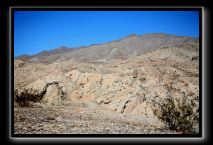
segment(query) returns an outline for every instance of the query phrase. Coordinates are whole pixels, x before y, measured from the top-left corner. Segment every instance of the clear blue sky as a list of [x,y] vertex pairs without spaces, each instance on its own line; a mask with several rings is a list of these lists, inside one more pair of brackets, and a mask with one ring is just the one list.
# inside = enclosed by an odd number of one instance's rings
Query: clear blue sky
[[64,46],[71,48],[76,47],[102,43],[107,42],[121,38],[133,33],[141,35],[145,33],[164,33],[188,36],[199,37],[199,17],[197,11],[128,11],[59,11],[15,11],[14,16],[14,55],[18,56],[22,54],[34,54],[44,50],[48,50]]

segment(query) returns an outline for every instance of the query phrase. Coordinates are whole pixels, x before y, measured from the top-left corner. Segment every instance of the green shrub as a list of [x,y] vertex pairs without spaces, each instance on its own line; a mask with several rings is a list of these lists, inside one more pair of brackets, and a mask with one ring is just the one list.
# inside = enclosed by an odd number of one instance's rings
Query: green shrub
[[188,98],[183,99],[182,101],[168,97],[170,98],[163,99],[161,104],[155,105],[154,114],[158,116],[161,120],[165,122],[170,129],[174,130],[181,131],[185,134],[189,134],[198,133],[199,115],[199,109],[196,109],[196,107],[195,100],[185,100]]

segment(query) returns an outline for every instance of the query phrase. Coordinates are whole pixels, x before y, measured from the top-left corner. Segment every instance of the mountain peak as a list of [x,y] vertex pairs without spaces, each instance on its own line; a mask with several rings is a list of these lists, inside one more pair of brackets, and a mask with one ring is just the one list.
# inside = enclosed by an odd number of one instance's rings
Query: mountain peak
[[138,36],[140,36],[134,33],[131,33],[133,34],[128,35],[125,37],[123,38],[133,38]]
[[[174,35],[162,33],[151,33],[140,35],[135,34],[133,33],[123,38],[110,42],[99,45],[97,44],[83,47],[73,48],[73,49],[63,46],[47,51],[43,51],[35,55],[31,56],[32,58],[36,57],[39,61],[43,62],[43,60],[50,63],[58,59],[60,60],[62,58],[69,59],[73,58],[81,60],[96,60],[100,59],[105,58],[113,59],[119,56],[119,57],[126,58],[130,57],[133,53],[137,53],[137,55],[141,55],[143,53],[163,47],[173,47],[190,48],[195,46],[197,49],[198,45],[190,42],[195,42],[195,40],[189,37],[182,37]],[[118,50],[116,49],[112,49],[114,48],[118,48]],[[169,38],[171,39],[166,39]],[[84,49],[79,49],[82,48]]]
[[133,33],[129,35],[126,37],[130,37],[139,36],[137,34]]

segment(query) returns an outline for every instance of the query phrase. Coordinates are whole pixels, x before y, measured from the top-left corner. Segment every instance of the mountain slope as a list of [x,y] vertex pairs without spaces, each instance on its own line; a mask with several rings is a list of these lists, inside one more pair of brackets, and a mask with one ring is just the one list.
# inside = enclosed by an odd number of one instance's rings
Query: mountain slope
[[[150,34],[141,36],[132,35],[119,40],[108,43],[83,48],[65,52],[61,51],[49,55],[42,53],[26,61],[15,59],[14,66],[14,96],[15,116],[14,127],[17,133],[99,133],[110,133],[123,134],[130,133],[149,134],[174,133],[195,134],[199,133],[199,101],[201,97],[199,93],[199,44],[196,39],[188,37],[178,37],[173,35],[157,34]],[[39,63],[30,63],[30,61],[35,62]]]
[[30,62],[43,62],[50,63],[56,61],[56,60],[61,61],[72,59],[91,61],[100,59],[104,59],[108,60],[113,59],[124,59],[143,54],[143,53],[161,48],[175,47],[188,48],[186,49],[193,48],[198,49],[198,45],[197,39],[196,39],[189,37],[182,37],[174,35],[170,35],[158,33],[154,34],[137,35],[133,34],[118,40],[102,44],[97,45],[93,45],[86,47],[81,47],[81,49],[78,48],[74,49],[63,48],[55,49],[49,51],[45,51],[35,55],[31,56]]

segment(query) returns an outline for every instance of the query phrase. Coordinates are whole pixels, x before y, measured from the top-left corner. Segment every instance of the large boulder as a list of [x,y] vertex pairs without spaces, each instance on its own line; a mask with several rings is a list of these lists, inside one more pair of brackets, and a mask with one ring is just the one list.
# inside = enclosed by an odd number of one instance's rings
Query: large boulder
[[53,105],[60,105],[62,104],[64,99],[66,98],[67,94],[64,87],[60,85],[58,81],[47,82],[43,80],[40,79],[30,84],[21,90],[16,89],[14,93],[14,100],[21,106],[30,106],[34,101],[34,103],[38,103],[38,102],[48,106]]

